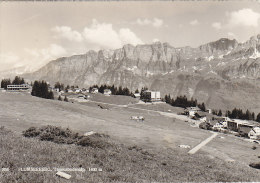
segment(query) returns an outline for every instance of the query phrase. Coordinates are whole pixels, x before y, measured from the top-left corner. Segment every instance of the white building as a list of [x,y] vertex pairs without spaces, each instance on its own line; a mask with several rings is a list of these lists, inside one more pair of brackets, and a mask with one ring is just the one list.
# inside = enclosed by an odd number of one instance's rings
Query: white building
[[212,109],[207,109],[206,112],[209,112],[207,113],[212,114]]
[[134,93],[134,97],[136,98],[140,98],[140,93]]
[[147,90],[145,91],[144,92],[144,96],[142,100],[144,100],[146,102],[152,102],[161,101],[160,92],[161,91],[151,91]]
[[75,92],[78,93],[82,92],[82,90],[78,88],[75,88]]
[[105,89],[104,91],[104,95],[109,96],[112,94],[111,90],[109,89]]
[[98,93],[98,88],[92,88],[91,93],[95,93],[94,94]]
[[248,136],[250,139],[259,140],[260,140],[260,127],[254,127],[253,130],[252,128],[248,134]]
[[27,84],[22,84],[20,85],[7,85],[7,90],[17,90],[15,91],[19,90],[17,91],[22,90],[28,90],[30,86]]
[[201,109],[197,107],[190,107],[187,109],[185,109],[189,111],[188,112],[189,117],[193,117],[196,115],[194,114],[198,112],[202,110]]

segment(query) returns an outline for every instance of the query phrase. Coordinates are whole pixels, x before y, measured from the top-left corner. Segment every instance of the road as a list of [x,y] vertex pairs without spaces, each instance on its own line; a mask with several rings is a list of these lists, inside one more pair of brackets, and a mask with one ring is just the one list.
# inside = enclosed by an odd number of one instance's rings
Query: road
[[200,149],[212,140],[218,135],[218,133],[212,132],[213,134],[209,137],[203,141],[195,147],[188,152],[190,154],[194,154]]

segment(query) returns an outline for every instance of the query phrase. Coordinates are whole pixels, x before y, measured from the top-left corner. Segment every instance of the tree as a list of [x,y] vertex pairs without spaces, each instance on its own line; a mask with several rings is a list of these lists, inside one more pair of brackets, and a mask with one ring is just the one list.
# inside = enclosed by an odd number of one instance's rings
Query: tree
[[65,102],[69,102],[67,96],[65,96],[64,100]]
[[222,112],[221,109],[220,109],[217,115],[218,116],[222,116]]
[[165,98],[164,99],[166,103],[171,104],[171,98],[170,93],[169,95],[165,95]]
[[60,95],[59,94],[58,100],[61,101],[62,101],[62,99]]
[[146,87],[142,87],[140,95],[140,99],[143,100],[141,99],[145,99],[144,91],[148,90],[148,88]]
[[259,112],[256,118],[256,121],[259,122],[260,122],[260,114]]
[[15,76],[14,80],[12,82],[13,85],[18,85],[25,84],[24,78],[20,78],[19,76]]
[[47,100],[48,99],[54,99],[54,95],[52,91],[51,90],[48,94]]
[[136,88],[135,93],[139,93],[139,90],[137,89]]
[[48,84],[44,81],[35,81],[32,87],[32,90],[31,95],[43,98],[50,99],[54,99],[54,95],[53,92],[48,90]]
[[7,85],[11,85],[11,80],[9,79],[3,79],[1,82],[1,88],[7,89]]
[[56,82],[54,86],[54,88],[60,89],[59,90],[59,91],[64,90],[64,84],[60,83],[61,82]]
[[205,104],[203,103],[201,104],[198,105],[198,106],[201,110],[205,112],[206,110]]
[[255,113],[253,111],[252,114],[251,118],[253,118],[250,120],[255,120]]

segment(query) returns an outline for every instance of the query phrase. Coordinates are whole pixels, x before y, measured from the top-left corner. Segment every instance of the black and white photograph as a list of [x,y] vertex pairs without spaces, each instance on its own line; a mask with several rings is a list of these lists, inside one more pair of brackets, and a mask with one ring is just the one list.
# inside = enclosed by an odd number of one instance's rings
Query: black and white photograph
[[44,1],[9,0],[0,2],[0,183],[161,183],[186,182],[260,182],[260,0],[217,0],[213,1],[195,0],[159,1],[131,0],[119,1],[114,0]]

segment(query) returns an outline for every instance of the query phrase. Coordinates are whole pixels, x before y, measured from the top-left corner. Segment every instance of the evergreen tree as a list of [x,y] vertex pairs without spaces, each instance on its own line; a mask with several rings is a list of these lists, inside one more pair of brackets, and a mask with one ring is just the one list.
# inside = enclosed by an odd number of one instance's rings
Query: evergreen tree
[[256,121],[259,122],[260,122],[260,114],[259,112],[256,118]]
[[1,82],[1,88],[7,89],[7,85],[11,85],[11,80],[9,79],[3,79]]
[[24,79],[25,78],[20,78],[19,76],[15,76],[14,80],[12,82],[13,85],[18,85],[25,84]]
[[54,95],[52,91],[51,90],[48,94],[47,100],[48,99],[54,99]]
[[[54,86],[54,88],[59,89],[59,91],[64,90],[64,84],[60,83],[61,82],[56,82]],[[67,85],[67,87],[68,87],[68,86]],[[67,88],[66,87],[66,89],[67,89]]]
[[251,120],[255,120],[255,113],[253,111],[251,115]]
[[69,102],[67,96],[65,96],[64,100],[65,102]]
[[198,106],[201,110],[205,112],[206,110],[205,104],[203,103],[201,104],[198,105]]
[[145,99],[145,95],[144,91],[148,90],[148,88],[146,87],[142,87],[140,95],[140,99],[142,100]]
[[222,112],[221,109],[220,109],[217,115],[218,116],[222,116]]
[[59,94],[58,100],[61,101],[62,101],[62,99],[60,95]]
[[44,81],[35,81],[32,87],[32,90],[31,95],[43,98],[50,99],[54,99],[54,95],[53,92],[48,90],[48,84]]

